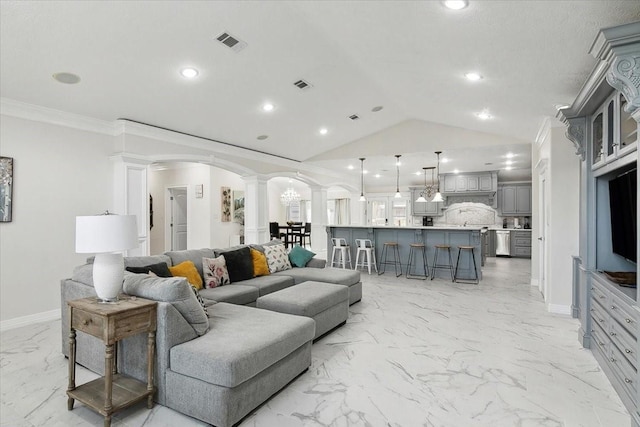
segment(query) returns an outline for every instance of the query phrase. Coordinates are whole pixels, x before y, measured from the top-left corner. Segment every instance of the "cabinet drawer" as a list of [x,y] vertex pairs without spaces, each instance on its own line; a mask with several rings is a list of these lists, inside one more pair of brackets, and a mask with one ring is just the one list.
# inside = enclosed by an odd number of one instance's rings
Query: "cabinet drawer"
[[518,257],[530,257],[531,255],[531,248],[529,247],[520,247],[516,246],[515,248],[514,246],[514,253],[511,255]]
[[638,335],[638,325],[635,313],[631,307],[615,295],[611,295],[611,298],[609,302],[609,312],[611,316],[625,328],[626,328],[633,337],[637,339]]
[[113,338],[117,341],[139,333],[151,329],[152,323],[155,318],[152,318],[150,310],[144,310],[119,319],[116,323],[115,335]]
[[609,330],[610,323],[609,321],[609,317],[601,306],[592,300],[591,309],[591,316],[596,324],[598,325],[605,331]]
[[104,318],[75,308],[72,311],[71,326],[75,329],[86,333],[98,338],[102,338],[104,329],[103,326]]
[[520,246],[521,247],[531,247],[531,239],[529,238],[520,237],[516,237],[514,241],[516,247]]
[[516,241],[517,243],[517,239],[527,239],[529,242],[529,246],[531,242],[531,232],[514,231],[513,233],[513,237]]
[[636,353],[638,346],[636,338],[632,336],[629,332],[618,323],[612,320],[609,331],[609,335],[613,343],[635,369],[637,369]]
[[592,294],[592,299],[596,301],[603,306],[606,306],[607,302],[608,296],[606,292],[596,281],[592,280],[591,290]]
[[604,357],[607,353],[607,344],[609,340],[606,334],[603,329],[598,325],[600,325],[592,316],[593,324],[597,326],[592,326],[591,333],[593,340],[592,340],[595,344],[601,351]]
[[637,395],[636,373],[633,367],[628,363],[626,359],[615,346],[611,346],[610,356],[609,361],[612,367],[613,372],[619,379],[623,386],[627,391],[630,397],[635,398]]

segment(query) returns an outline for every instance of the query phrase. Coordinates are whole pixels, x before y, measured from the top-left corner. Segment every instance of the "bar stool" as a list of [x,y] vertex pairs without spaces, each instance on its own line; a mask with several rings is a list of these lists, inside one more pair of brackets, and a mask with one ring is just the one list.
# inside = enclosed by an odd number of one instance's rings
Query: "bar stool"
[[[384,274],[386,270],[386,265],[389,264],[394,265],[397,278],[402,274],[402,266],[400,260],[399,250],[399,246],[397,242],[383,242],[383,250],[381,256],[381,268],[378,272],[379,275]],[[390,248],[393,253],[393,260],[388,260],[388,248]],[[400,273],[398,273],[398,266],[400,270]]]
[[470,251],[470,254],[473,261],[473,270],[475,275],[475,279],[461,279],[465,281],[471,281],[472,283],[479,284],[479,279],[477,271],[476,261],[475,257],[474,246],[459,245],[458,248],[459,249],[456,264],[454,276],[454,281],[459,282],[458,275],[458,268],[459,264],[460,256],[463,250],[466,251]]
[[[411,243],[407,266],[406,277],[408,279],[418,279],[425,280],[429,275],[429,270],[427,258],[426,253],[426,248],[424,243]],[[410,273],[411,267],[415,260],[416,252],[421,252],[424,272],[424,278],[420,275]]]
[[[339,267],[341,263],[344,270],[346,267],[347,260],[351,269],[353,267],[351,259],[350,247],[344,238],[331,238],[333,246],[331,266],[333,267],[337,262]],[[336,255],[338,255],[337,261],[336,259]]]
[[[433,280],[435,276],[436,269],[447,269],[450,271],[452,283],[455,281],[454,276],[454,269],[451,256],[451,249],[450,245],[440,244],[434,245],[435,250],[433,263],[431,269],[431,280]],[[438,264],[438,255],[441,250],[447,252],[448,256],[448,264]]]
[[[368,273],[371,274],[371,265],[373,265],[377,273],[378,270],[375,257],[375,253],[371,239],[355,239],[357,250],[355,264],[355,268],[353,269],[358,269],[358,267],[365,268],[365,260],[366,262],[366,266],[368,269]],[[359,262],[361,252],[363,254],[362,261]]]

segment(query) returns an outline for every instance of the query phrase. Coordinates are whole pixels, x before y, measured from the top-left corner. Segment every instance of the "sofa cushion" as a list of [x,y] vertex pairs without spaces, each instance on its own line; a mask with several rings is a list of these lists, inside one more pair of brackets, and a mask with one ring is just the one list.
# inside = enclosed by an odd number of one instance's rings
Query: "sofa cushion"
[[285,357],[315,337],[315,322],[310,318],[279,313],[254,308],[223,303],[218,303],[210,308],[210,329],[208,333],[196,339],[174,346],[170,352],[170,365],[172,371],[213,384],[231,388],[243,383]]
[[293,266],[298,267],[305,267],[308,262],[315,256],[315,253],[304,248],[296,244],[291,250],[288,255],[290,261]]
[[204,277],[202,269],[202,258],[206,257],[209,258],[214,258],[215,256],[213,249],[204,248],[202,249],[197,249],[177,251],[168,251],[165,255],[169,256],[173,265],[175,265],[188,260],[192,261],[195,265],[197,270],[201,277]]
[[284,289],[295,284],[295,281],[290,277],[282,275],[280,276],[268,275],[270,276],[262,276],[240,282],[241,285],[256,287],[259,291],[259,296],[264,295]]
[[202,289],[203,283],[202,276],[198,272],[195,265],[192,261],[187,260],[180,263],[176,265],[169,267],[169,269],[172,275],[178,277],[183,277],[187,278],[188,282],[194,286],[198,289]]
[[348,286],[352,286],[360,282],[360,272],[348,269],[328,268],[321,269],[317,268],[306,267],[304,268],[297,268],[275,273],[276,276],[288,276],[293,278],[296,284],[306,281],[315,281],[338,284]]
[[266,258],[263,252],[260,251],[251,247],[250,250],[252,258],[253,263],[254,275],[256,277],[260,276],[269,275],[270,273]]
[[229,274],[227,269],[225,257],[222,255],[216,258],[203,258],[202,262],[203,266],[204,280],[204,288],[213,288],[231,283],[230,281]]
[[280,271],[288,270],[292,268],[289,258],[284,245],[264,246],[265,254],[269,268],[271,274]]
[[248,279],[253,278],[253,261],[251,256],[250,249],[247,245],[241,248],[229,251],[216,251],[216,256],[224,255],[231,283],[239,282]]
[[168,256],[163,254],[161,255],[141,256],[129,257],[124,257],[124,267],[143,267],[148,265],[155,264],[163,262],[169,266],[173,265],[171,258]]
[[231,284],[227,286],[205,289],[199,292],[201,297],[208,301],[227,302],[227,303],[243,305],[254,303],[259,296],[259,288],[252,286],[246,286],[243,284]]
[[347,286],[312,281],[308,281],[262,297],[257,300],[257,307],[275,311],[309,317],[313,317],[320,313],[337,305],[343,303],[344,307],[348,307],[349,294],[349,290]]
[[192,327],[199,336],[205,334],[209,327],[207,316],[186,278],[181,277],[163,278],[153,277],[142,274],[136,274],[125,272],[123,289],[126,294],[137,296],[157,301],[167,302],[171,303]]
[[147,274],[152,271],[156,276],[161,277],[173,277],[173,275],[165,262],[159,262],[161,263],[152,264],[140,267],[136,267],[132,266],[125,267],[125,270],[133,273],[140,274]]

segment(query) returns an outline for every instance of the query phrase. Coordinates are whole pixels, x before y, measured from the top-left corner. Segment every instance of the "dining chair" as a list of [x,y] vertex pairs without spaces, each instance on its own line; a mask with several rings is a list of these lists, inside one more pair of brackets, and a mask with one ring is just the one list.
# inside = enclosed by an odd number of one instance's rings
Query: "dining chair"
[[270,235],[271,239],[284,239],[286,238],[286,234],[280,232],[279,226],[278,222],[270,222],[269,225],[270,231]]
[[307,241],[310,247],[311,240],[310,242],[311,227],[311,223],[306,222],[304,225],[304,229],[302,230],[301,239],[301,246],[306,247],[307,245]]

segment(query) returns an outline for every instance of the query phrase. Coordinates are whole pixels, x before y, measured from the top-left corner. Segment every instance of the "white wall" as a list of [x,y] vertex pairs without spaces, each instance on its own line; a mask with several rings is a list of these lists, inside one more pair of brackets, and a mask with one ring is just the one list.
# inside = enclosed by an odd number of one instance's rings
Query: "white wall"
[[[228,247],[230,243],[230,237],[240,233],[241,228],[240,224],[233,222],[233,216],[231,222],[221,222],[221,187],[229,187],[233,191],[245,191],[245,184],[242,178],[236,174],[219,168],[211,167],[210,180],[209,186],[211,193],[211,217],[209,221],[211,225],[210,234],[210,245],[203,245],[199,247],[223,248]],[[207,191],[205,184],[205,193]]]
[[112,207],[112,165],[109,157],[113,152],[112,137],[105,135],[1,115],[0,122],[0,155],[14,158],[14,181],[13,222],[0,224],[0,317],[1,321],[60,310],[60,280],[71,276],[74,267],[83,263],[87,254],[75,254],[75,216],[96,214]]

